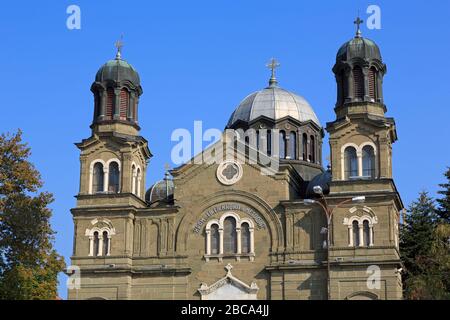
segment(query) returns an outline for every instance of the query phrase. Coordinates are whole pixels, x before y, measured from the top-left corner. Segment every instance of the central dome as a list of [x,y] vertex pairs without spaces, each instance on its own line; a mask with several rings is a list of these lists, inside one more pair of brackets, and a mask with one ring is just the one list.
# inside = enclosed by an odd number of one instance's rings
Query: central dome
[[301,122],[312,121],[320,127],[320,123],[310,104],[302,97],[279,87],[272,83],[269,87],[251,94],[242,101],[230,117],[227,127],[231,127],[235,123],[240,120],[248,123],[256,119],[261,116],[267,117],[276,121],[285,117],[289,116]]

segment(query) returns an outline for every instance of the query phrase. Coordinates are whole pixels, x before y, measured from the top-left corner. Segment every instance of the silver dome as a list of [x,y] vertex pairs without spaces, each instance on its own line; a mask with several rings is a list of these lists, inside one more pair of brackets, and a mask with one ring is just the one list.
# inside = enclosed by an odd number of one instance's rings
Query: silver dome
[[261,116],[265,116],[271,119],[276,120],[289,116],[299,121],[303,122],[311,120],[320,127],[320,123],[310,104],[302,97],[288,91],[277,86],[272,85],[262,90],[254,93],[253,93],[246,97],[239,105],[230,117],[227,127],[231,126],[238,120],[249,122]]

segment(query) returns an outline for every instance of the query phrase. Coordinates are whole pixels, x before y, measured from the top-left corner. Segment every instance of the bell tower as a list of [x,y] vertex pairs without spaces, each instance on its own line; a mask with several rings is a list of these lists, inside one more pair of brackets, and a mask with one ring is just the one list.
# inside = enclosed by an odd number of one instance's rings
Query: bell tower
[[[360,25],[363,20],[356,18],[357,29],[355,37],[343,45],[338,51],[333,69],[337,85],[337,98],[335,108],[336,120],[327,124],[326,129],[329,133],[332,178],[328,200],[337,207],[349,199],[364,198],[364,204],[348,203],[334,210],[332,220],[330,257],[332,274],[331,279],[331,300],[348,295],[338,288],[349,280],[343,271],[348,271],[353,274],[350,281],[369,297],[393,299],[400,299],[402,295],[401,275],[398,270],[401,266],[398,235],[399,212],[404,208],[393,179],[392,170],[392,145],[397,139],[395,120],[385,115],[387,111],[383,97],[383,78],[386,73],[386,66],[383,62],[379,47],[372,41],[361,36]],[[378,284],[374,286],[367,286],[367,275],[375,271],[380,275]]]
[[146,208],[145,195],[145,180],[148,161],[152,156],[146,140],[139,134],[138,117],[138,109],[139,97],[143,92],[137,71],[121,57],[122,42],[118,40],[116,57],[103,65],[98,71],[91,87],[94,97],[94,117],[91,125],[92,133],[90,137],[76,144],[80,151],[80,184],[76,208],[71,209],[75,226],[75,242],[72,263],[81,267],[82,271],[98,265],[106,265],[110,262],[127,264],[133,252],[133,229],[134,217],[138,209]]
[[361,19],[356,19],[357,31],[355,37],[341,46],[336,57],[336,62],[332,70],[335,75],[337,86],[337,98],[335,108],[336,120],[327,124],[327,130],[330,134],[331,159],[333,180],[348,180],[363,179],[392,178],[392,145],[397,139],[394,119],[384,116],[387,110],[383,98],[383,78],[386,73],[386,65],[383,63],[379,48],[373,41],[362,37],[360,29]]

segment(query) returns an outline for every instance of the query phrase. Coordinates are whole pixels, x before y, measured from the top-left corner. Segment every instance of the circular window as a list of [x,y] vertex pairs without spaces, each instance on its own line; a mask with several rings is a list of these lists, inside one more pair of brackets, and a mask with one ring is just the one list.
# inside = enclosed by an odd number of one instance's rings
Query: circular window
[[222,184],[227,185],[231,185],[237,182],[242,178],[243,172],[242,166],[236,161],[232,160],[228,160],[223,162],[218,166],[216,174],[218,179]]

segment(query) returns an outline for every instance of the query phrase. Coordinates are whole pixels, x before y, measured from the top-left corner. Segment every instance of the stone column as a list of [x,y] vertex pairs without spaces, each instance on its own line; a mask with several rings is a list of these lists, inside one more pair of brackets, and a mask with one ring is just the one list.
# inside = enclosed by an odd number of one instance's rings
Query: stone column
[[353,247],[354,246],[353,237],[353,227],[351,223],[349,226],[348,224],[348,231],[349,247]]
[[127,120],[129,121],[133,121],[134,117],[134,107],[135,95],[135,91],[134,93],[133,91],[129,93],[129,98],[127,112]]
[[103,169],[104,175],[104,180],[103,178],[104,182],[103,190],[106,194],[108,192],[109,178],[109,168],[105,165]]
[[361,177],[363,176],[363,165],[362,152],[359,150],[357,150],[357,155],[358,171],[358,176]]
[[91,236],[93,235],[89,236],[89,254],[87,255],[92,256],[93,256],[94,242],[93,236]]
[[[92,184],[93,172],[93,168],[88,167],[87,160],[88,159],[84,156],[80,156],[80,168],[79,189],[79,193],[81,194],[92,193]],[[90,184],[86,187],[86,182]]]
[[221,256],[224,252],[223,245],[223,229],[221,228],[219,228],[219,240],[220,238],[219,247],[219,254],[221,254]]
[[241,252],[241,231],[240,227],[238,228],[236,228],[237,244],[237,254],[241,254],[242,250]]
[[344,71],[347,78],[347,86],[348,88],[347,93],[346,102],[351,102],[353,99],[353,76],[352,69],[350,68]]
[[363,228],[363,224],[359,224],[359,247],[363,247],[364,245],[364,239],[363,235],[364,237]]
[[210,230],[206,230],[206,254],[209,255],[211,254],[211,232]]
[[[124,193],[131,193],[132,191],[132,174],[131,170],[132,164],[132,156],[130,152],[126,152],[128,153],[123,153],[122,158],[121,173],[120,171],[121,181],[121,192]],[[139,190],[139,186],[135,189]]]
[[364,80],[364,96],[363,100],[366,101],[370,101],[369,88],[369,69],[366,67],[362,67],[362,69]]
[[113,119],[115,120],[119,120],[120,118],[120,93],[121,89],[119,88],[115,88],[114,91],[114,110]]
[[107,96],[106,92],[107,91],[101,90],[98,92],[99,96],[100,110],[99,119],[97,120],[101,121],[105,120],[106,116],[106,104]]
[[254,254],[255,250],[254,245],[254,228],[251,228],[249,229],[250,233],[250,253]]
[[369,242],[369,246],[373,246],[374,245],[373,240],[373,226],[369,226],[369,238],[370,236]]

